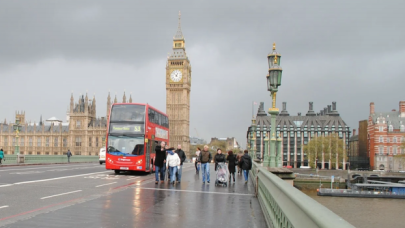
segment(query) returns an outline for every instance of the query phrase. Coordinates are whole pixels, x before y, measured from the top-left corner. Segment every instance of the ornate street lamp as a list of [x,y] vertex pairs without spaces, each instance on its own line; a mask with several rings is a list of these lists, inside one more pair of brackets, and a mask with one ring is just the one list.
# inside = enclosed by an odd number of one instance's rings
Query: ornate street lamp
[[16,143],[14,153],[15,155],[19,155],[19,144],[18,140],[19,136],[19,132],[21,131],[22,126],[20,124],[20,120],[17,119],[15,125],[14,123],[13,128],[16,133]]
[[272,108],[270,108],[268,112],[271,116],[271,121],[270,144],[270,153],[265,155],[265,159],[264,165],[272,167],[277,167],[281,166],[281,149],[278,150],[278,153],[276,153],[276,145],[281,148],[281,140],[277,140],[278,135],[276,135],[276,118],[279,113],[279,109],[276,106],[276,95],[278,91],[278,87],[281,86],[282,73],[282,69],[280,66],[281,55],[276,52],[276,45],[277,44],[273,43],[273,51],[267,56],[268,60],[269,68],[267,76],[266,75],[267,81],[267,90],[271,93],[272,99]]

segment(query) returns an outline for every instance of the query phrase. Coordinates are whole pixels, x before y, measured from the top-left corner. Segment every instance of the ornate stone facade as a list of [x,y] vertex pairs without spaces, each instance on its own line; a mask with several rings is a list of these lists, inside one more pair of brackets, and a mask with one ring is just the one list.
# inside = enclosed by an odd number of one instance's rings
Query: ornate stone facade
[[169,118],[169,122],[170,146],[176,147],[178,144],[182,144],[182,149],[189,155],[190,142],[189,135],[190,98],[191,82],[191,66],[185,50],[185,40],[181,31],[180,14],[179,15],[179,23],[177,32],[173,39],[173,48],[172,53],[168,56],[168,60],[166,66],[166,112]]
[[[96,118],[96,98],[89,99],[87,95],[80,97],[77,103],[74,102],[73,93],[70,100],[70,107],[67,113],[67,122],[63,123],[59,120],[52,118],[43,124],[41,117],[40,122],[31,124],[25,121],[25,112],[16,112],[16,119],[19,119],[22,126],[18,141],[20,145],[20,154],[29,155],[60,155],[65,154],[69,148],[74,155],[98,155],[100,148],[104,146],[106,133],[107,117]],[[13,154],[16,142],[16,134],[13,128],[13,123],[9,123],[5,122],[0,124],[0,148],[3,148],[6,154]],[[108,117],[110,108],[112,104],[110,94],[107,99],[107,109],[106,116]],[[124,93],[123,103],[126,103],[126,98]],[[115,96],[115,103],[118,101]],[[131,103],[132,98],[128,99]]]

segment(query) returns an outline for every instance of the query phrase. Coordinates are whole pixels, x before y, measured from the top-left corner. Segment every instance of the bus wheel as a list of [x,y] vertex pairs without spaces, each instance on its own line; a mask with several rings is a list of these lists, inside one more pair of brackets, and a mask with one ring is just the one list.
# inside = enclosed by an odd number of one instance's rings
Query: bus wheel
[[115,174],[119,174],[120,172],[120,170],[114,170]]

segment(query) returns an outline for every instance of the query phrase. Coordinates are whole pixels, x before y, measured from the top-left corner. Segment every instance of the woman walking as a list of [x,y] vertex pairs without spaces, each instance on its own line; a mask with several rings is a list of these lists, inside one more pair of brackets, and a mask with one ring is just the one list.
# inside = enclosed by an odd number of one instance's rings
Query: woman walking
[[235,184],[235,173],[236,169],[235,168],[237,161],[236,156],[232,153],[234,152],[230,150],[229,152],[228,150],[227,162],[228,160],[228,169],[230,174],[229,178],[229,182],[231,182],[231,176],[233,177],[233,181]]
[[195,165],[196,172],[197,176],[199,174],[200,166],[199,161],[200,163],[199,159],[201,151],[199,147],[197,147],[197,150],[195,154],[196,154]]
[[214,157],[215,169],[216,172],[218,163],[222,162],[225,163],[226,159],[224,154],[222,154],[222,150],[219,148],[217,149],[217,153]]
[[0,164],[2,164],[2,160],[4,159],[4,154],[3,149],[0,149]]
[[176,172],[179,167],[180,169],[180,164],[181,162],[179,157],[177,153],[174,152],[174,148],[170,148],[165,151],[167,151],[166,164],[166,168],[168,168],[170,173],[170,183],[175,184],[176,176]]
[[240,151],[236,157],[237,161],[238,174],[240,175],[242,174],[241,163],[241,158],[243,155],[242,151],[241,153]]
[[252,167],[252,160],[248,153],[248,150],[246,150],[245,149],[244,154],[241,158],[240,165],[242,169],[245,181],[245,184],[249,183],[248,182],[249,169],[250,171]]

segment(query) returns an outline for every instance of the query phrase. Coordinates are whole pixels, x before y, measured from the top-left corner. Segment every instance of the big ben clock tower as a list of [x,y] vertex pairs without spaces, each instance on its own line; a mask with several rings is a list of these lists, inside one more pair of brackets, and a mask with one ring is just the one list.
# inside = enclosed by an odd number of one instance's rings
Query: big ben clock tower
[[181,26],[180,11],[179,13],[179,22],[177,31],[173,39],[173,51],[169,54],[166,66],[166,112],[169,117],[170,146],[177,147],[178,144],[182,145],[182,149],[186,152],[187,155],[190,155],[189,125],[190,109],[191,72],[191,66],[185,50],[185,40],[182,33]]

